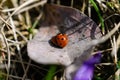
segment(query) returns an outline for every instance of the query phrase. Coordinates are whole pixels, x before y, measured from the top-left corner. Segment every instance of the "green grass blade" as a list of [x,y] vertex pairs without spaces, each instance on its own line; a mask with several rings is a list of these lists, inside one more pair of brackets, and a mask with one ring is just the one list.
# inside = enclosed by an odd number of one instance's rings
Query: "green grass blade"
[[57,66],[53,65],[51,66],[50,67],[50,68],[45,78],[45,80],[53,80],[53,77],[56,70]]
[[102,28],[102,33],[104,34],[105,33],[104,24],[104,20],[101,15],[100,12],[100,10],[99,9],[94,1],[95,0],[90,0],[92,4],[98,15]]

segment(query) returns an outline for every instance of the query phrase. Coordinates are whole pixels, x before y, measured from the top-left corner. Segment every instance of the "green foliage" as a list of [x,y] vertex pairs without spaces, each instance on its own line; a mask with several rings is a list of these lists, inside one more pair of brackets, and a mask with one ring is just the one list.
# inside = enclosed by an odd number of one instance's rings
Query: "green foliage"
[[94,79],[97,80],[103,80],[103,79],[97,76],[95,76]]
[[3,74],[1,70],[0,72],[0,80],[5,80],[5,76]]
[[95,2],[93,1],[95,0],[90,0],[90,1],[97,13],[102,27],[102,29],[103,35],[105,31],[104,26],[104,19],[103,19],[99,9]]
[[117,66],[118,69],[120,69],[120,61],[118,61]]
[[57,66],[53,65],[51,66],[50,67],[50,68],[45,78],[45,80],[53,80],[53,77],[56,70]]

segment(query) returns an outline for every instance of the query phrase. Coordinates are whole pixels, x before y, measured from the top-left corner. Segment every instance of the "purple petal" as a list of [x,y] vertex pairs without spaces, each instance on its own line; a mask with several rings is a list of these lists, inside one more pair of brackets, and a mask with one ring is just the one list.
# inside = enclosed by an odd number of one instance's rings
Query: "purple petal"
[[94,65],[100,62],[101,56],[101,54],[99,53],[97,54],[96,54],[93,56],[88,60],[84,62],[82,66],[78,69],[75,75],[73,80],[92,80],[94,68]]
[[84,63],[92,65],[99,63],[100,63],[101,55],[101,53],[99,51],[98,53],[92,56],[91,58],[84,62]]
[[91,80],[92,76],[93,78],[93,73],[94,67],[93,66],[83,65],[77,72],[75,76],[74,75],[74,80]]

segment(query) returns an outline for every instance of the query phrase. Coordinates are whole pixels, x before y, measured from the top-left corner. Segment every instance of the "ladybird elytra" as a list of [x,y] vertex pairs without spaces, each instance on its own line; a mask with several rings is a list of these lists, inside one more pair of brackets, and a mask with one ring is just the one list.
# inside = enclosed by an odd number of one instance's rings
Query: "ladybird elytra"
[[53,44],[59,47],[64,48],[68,43],[68,38],[66,34],[63,34],[61,33],[57,35],[52,38],[51,41]]

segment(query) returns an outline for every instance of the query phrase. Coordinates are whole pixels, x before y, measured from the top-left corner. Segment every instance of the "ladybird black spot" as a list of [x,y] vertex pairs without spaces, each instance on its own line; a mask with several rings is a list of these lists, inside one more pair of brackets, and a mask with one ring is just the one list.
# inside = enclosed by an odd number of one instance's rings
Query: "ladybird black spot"
[[61,40],[65,40],[65,38],[61,38]]
[[64,40],[64,38],[61,38],[61,40]]

